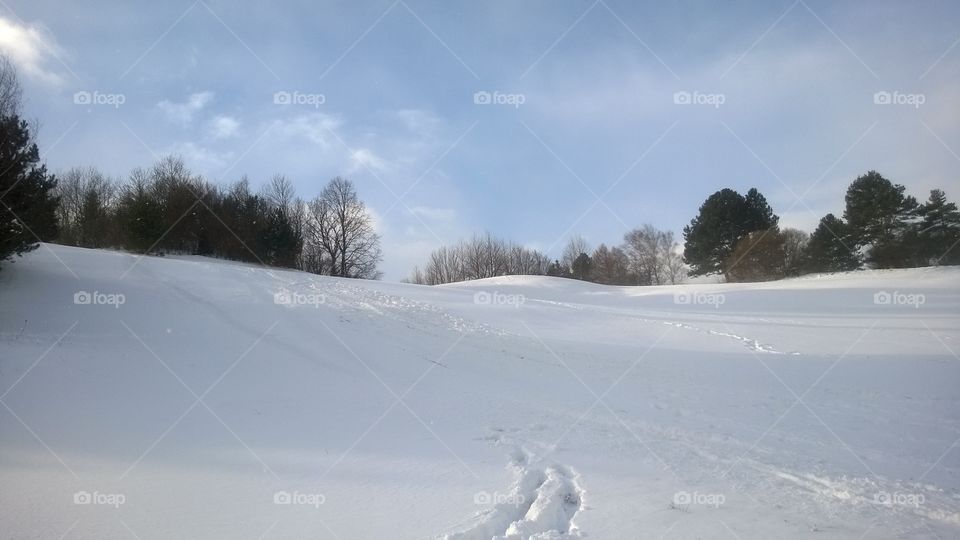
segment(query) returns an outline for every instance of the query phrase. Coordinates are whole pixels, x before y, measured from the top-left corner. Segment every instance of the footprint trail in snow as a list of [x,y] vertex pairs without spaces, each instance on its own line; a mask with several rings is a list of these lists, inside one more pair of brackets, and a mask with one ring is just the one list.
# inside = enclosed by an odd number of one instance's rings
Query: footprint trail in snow
[[582,538],[581,532],[575,523],[576,516],[584,507],[584,492],[579,483],[579,475],[570,467],[558,464],[538,464],[531,453],[522,448],[515,448],[510,466],[515,472],[516,480],[509,493],[502,496],[481,492],[477,497],[488,499],[494,504],[493,508],[484,511],[477,515],[478,522],[466,530],[444,536],[444,540],[557,540]]

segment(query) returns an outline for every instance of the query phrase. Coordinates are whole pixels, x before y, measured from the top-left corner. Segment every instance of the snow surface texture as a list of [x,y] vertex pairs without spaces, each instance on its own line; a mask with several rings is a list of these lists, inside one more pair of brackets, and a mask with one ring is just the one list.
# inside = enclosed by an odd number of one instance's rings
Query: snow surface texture
[[509,277],[436,287],[344,280],[200,258],[141,258],[121,253],[44,245],[0,273],[0,538],[41,538],[619,539],[628,538],[960,538],[960,300],[960,268],[860,272],[759,284],[694,284],[675,287],[609,287],[546,277]]

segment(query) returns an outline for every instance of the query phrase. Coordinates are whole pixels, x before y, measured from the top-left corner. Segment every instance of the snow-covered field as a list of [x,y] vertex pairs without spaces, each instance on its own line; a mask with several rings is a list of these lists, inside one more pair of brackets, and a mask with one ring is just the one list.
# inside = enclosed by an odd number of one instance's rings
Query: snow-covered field
[[199,258],[142,258],[128,254],[46,245],[0,271],[0,535],[4,538],[329,538],[333,539],[484,538],[960,538],[960,308],[960,268],[942,268],[816,276],[773,283],[637,288],[603,286],[545,277],[507,277],[440,287],[343,280]]

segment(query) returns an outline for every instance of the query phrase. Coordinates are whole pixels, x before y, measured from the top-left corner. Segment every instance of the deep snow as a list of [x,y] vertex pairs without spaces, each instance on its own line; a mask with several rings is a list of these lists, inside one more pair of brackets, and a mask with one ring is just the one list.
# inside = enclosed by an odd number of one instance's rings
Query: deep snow
[[960,268],[860,272],[759,284],[704,284],[648,288],[609,287],[545,277],[507,277],[437,287],[345,280],[200,258],[160,258],[47,245],[0,271],[0,535],[4,538],[580,538],[955,538],[960,536],[960,306]]

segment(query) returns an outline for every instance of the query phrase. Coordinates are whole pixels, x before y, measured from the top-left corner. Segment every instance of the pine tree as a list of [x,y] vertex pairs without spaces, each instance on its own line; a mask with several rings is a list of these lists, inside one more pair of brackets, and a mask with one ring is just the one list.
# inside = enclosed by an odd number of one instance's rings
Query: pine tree
[[858,255],[844,239],[849,234],[846,223],[832,214],[827,214],[820,221],[818,226],[811,236],[806,248],[804,258],[804,269],[808,272],[833,272],[855,270],[861,265]]
[[759,230],[777,229],[779,219],[774,213],[764,197],[754,188],[744,197],[732,189],[724,189],[713,194],[700,206],[699,213],[683,231],[685,240],[684,259],[691,267],[691,275],[700,275],[718,272],[723,272],[738,241],[751,232]]
[[58,230],[57,210],[58,200],[51,192],[56,186],[56,179],[47,173],[45,165],[41,164],[37,146],[33,143],[28,124],[16,115],[0,116],[0,262],[37,248],[40,241],[49,241],[56,237]]
[[847,191],[845,198],[846,206],[843,216],[847,223],[848,237],[844,240],[857,249],[866,248],[867,260],[873,267],[884,268],[917,266],[921,259],[916,228],[914,223],[918,206],[915,198],[903,195],[905,188],[901,185],[892,183],[877,172],[872,170],[853,181]]
[[559,260],[554,260],[548,267],[546,274],[547,276],[558,277],[569,277],[564,266],[560,262]]
[[276,207],[270,211],[266,226],[261,233],[260,245],[264,248],[264,262],[270,266],[294,267],[302,248],[302,239],[295,230],[284,208]]
[[896,231],[900,222],[909,214],[912,199],[904,196],[904,187],[898,184],[894,184],[875,171],[870,171],[851,182],[845,197],[846,206],[843,217],[846,222],[851,240],[858,248],[892,236]]
[[744,217],[743,230],[747,233],[755,231],[776,230],[778,226],[779,218],[773,211],[772,207],[768,203],[763,195],[755,188],[751,188],[744,198]]
[[960,213],[956,204],[948,201],[946,195],[942,190],[936,189],[930,191],[929,201],[919,206],[917,213],[920,219],[919,226],[919,236],[920,248],[925,264],[960,264],[960,248],[956,247],[960,239]]
[[580,253],[574,261],[571,268],[573,277],[580,280],[590,280],[592,269],[592,261],[589,255],[585,253]]

